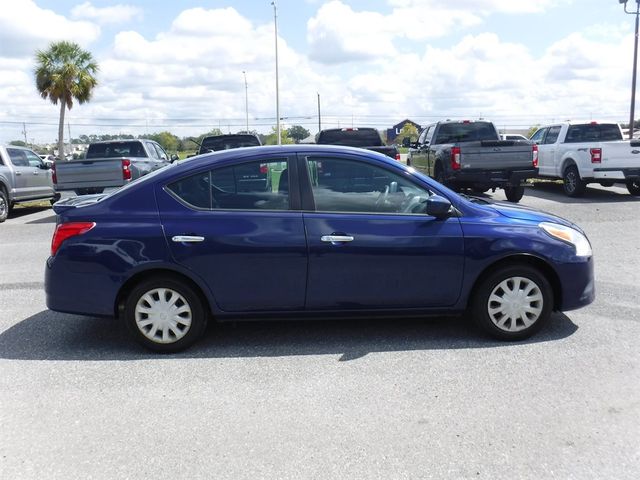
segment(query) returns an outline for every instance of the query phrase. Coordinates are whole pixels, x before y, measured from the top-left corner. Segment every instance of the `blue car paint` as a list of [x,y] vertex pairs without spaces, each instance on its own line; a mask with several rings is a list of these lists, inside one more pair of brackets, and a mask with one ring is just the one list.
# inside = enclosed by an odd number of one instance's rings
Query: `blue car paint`
[[[55,257],[48,259],[45,277],[47,305],[52,310],[82,314],[112,316],[117,313],[117,303],[124,283],[140,273],[167,270],[185,275],[199,287],[208,300],[211,311],[220,319],[265,314],[311,315],[326,312],[393,312],[403,313],[461,311],[466,308],[475,283],[489,266],[514,256],[538,259],[553,273],[559,293],[556,306],[560,310],[570,310],[590,303],[594,298],[592,257],[576,257],[571,246],[548,236],[537,225],[544,220],[571,226],[565,219],[522,207],[473,203],[423,175],[378,153],[345,147],[293,146],[244,148],[200,156],[157,171],[112,194],[84,200],[72,200],[54,206],[59,222],[94,221],[97,225],[92,231],[64,242]],[[164,188],[169,182],[207,168],[268,156],[303,156],[320,153],[363,159],[405,175],[450,200],[459,214],[442,221],[425,216],[370,215],[301,211],[269,212],[212,211],[196,212],[177,201]],[[362,244],[328,246],[317,241],[319,233],[356,233]],[[179,245],[170,240],[173,235],[204,232],[213,239],[207,245]],[[282,228],[288,235],[282,237],[274,227]],[[382,248],[388,240],[395,240],[389,249]],[[429,255],[418,255],[428,247]],[[430,236],[410,235],[417,231]]]

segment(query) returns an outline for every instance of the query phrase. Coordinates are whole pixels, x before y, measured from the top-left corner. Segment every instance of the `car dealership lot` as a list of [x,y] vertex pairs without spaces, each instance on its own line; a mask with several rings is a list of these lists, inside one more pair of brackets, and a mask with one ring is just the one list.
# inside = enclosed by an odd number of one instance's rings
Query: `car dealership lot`
[[[584,199],[567,199],[558,184],[545,183],[528,189],[521,203],[565,216],[585,229],[594,247],[598,296],[594,304],[581,310],[555,315],[549,328],[527,342],[508,344],[487,339],[460,319],[248,323],[210,328],[205,339],[181,355],[156,356],[138,347],[114,321],[47,312],[41,282],[55,220],[50,209],[18,209],[0,228],[0,452],[0,478],[337,478],[638,478],[640,474],[640,272],[640,223],[637,219],[639,200],[627,194],[625,187],[589,187]],[[500,190],[492,196],[501,200],[505,197]]]

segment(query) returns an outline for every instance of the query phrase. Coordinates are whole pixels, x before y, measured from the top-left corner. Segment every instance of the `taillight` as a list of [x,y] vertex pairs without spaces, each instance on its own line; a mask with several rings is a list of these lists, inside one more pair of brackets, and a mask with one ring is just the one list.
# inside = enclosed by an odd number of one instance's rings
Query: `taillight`
[[451,166],[453,170],[460,170],[461,166],[461,152],[460,147],[452,147],[451,150]]
[[534,168],[537,168],[538,166],[538,146],[537,144],[533,144],[532,149],[532,164]]
[[96,224],[95,222],[71,222],[57,225],[53,235],[51,246],[51,256],[55,256],[62,243],[66,240],[72,237],[84,234],[94,228]]
[[600,148],[591,148],[590,151],[591,159],[591,163],[601,163],[602,157],[602,149]]
[[401,161],[401,157],[400,153],[396,153],[395,158],[396,161]]
[[267,174],[268,172],[268,165],[266,164],[260,164],[260,174]]
[[56,168],[55,163],[53,163],[51,168],[52,174],[52,182],[55,184],[57,184],[57,179]]
[[130,167],[131,163],[129,159],[123,159],[122,162],[122,170],[123,180],[131,180],[132,176]]

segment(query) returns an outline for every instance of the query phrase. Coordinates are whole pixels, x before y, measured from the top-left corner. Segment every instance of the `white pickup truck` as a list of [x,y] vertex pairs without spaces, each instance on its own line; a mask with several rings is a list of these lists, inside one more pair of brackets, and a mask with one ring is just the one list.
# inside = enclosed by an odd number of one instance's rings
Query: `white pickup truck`
[[611,186],[616,182],[625,183],[630,194],[636,196],[640,196],[640,140],[624,140],[619,125],[614,123],[570,123],[566,122],[543,127],[535,132],[530,140],[538,145],[538,177],[562,179],[565,193],[572,198],[582,196],[588,183],[598,183],[604,186]]

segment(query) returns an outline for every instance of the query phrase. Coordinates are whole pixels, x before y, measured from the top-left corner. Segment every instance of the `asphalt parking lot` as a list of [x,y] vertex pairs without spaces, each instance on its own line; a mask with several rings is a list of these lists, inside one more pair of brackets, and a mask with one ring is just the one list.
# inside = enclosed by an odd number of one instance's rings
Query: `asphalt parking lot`
[[[55,222],[51,209],[20,208],[0,228],[0,479],[172,478],[331,478],[640,479],[640,240],[639,201],[621,188],[589,187],[584,199],[567,199],[558,184],[542,183],[528,189],[521,203],[567,217],[586,229],[596,255],[597,302],[579,311],[554,314],[550,327],[529,341],[507,344],[487,339],[460,318],[399,320],[306,322],[261,322],[211,327],[205,339],[183,354],[167,356],[151,355],[129,340],[123,327],[115,321],[48,312],[44,304],[43,271]],[[489,196],[503,200],[502,191]]]

